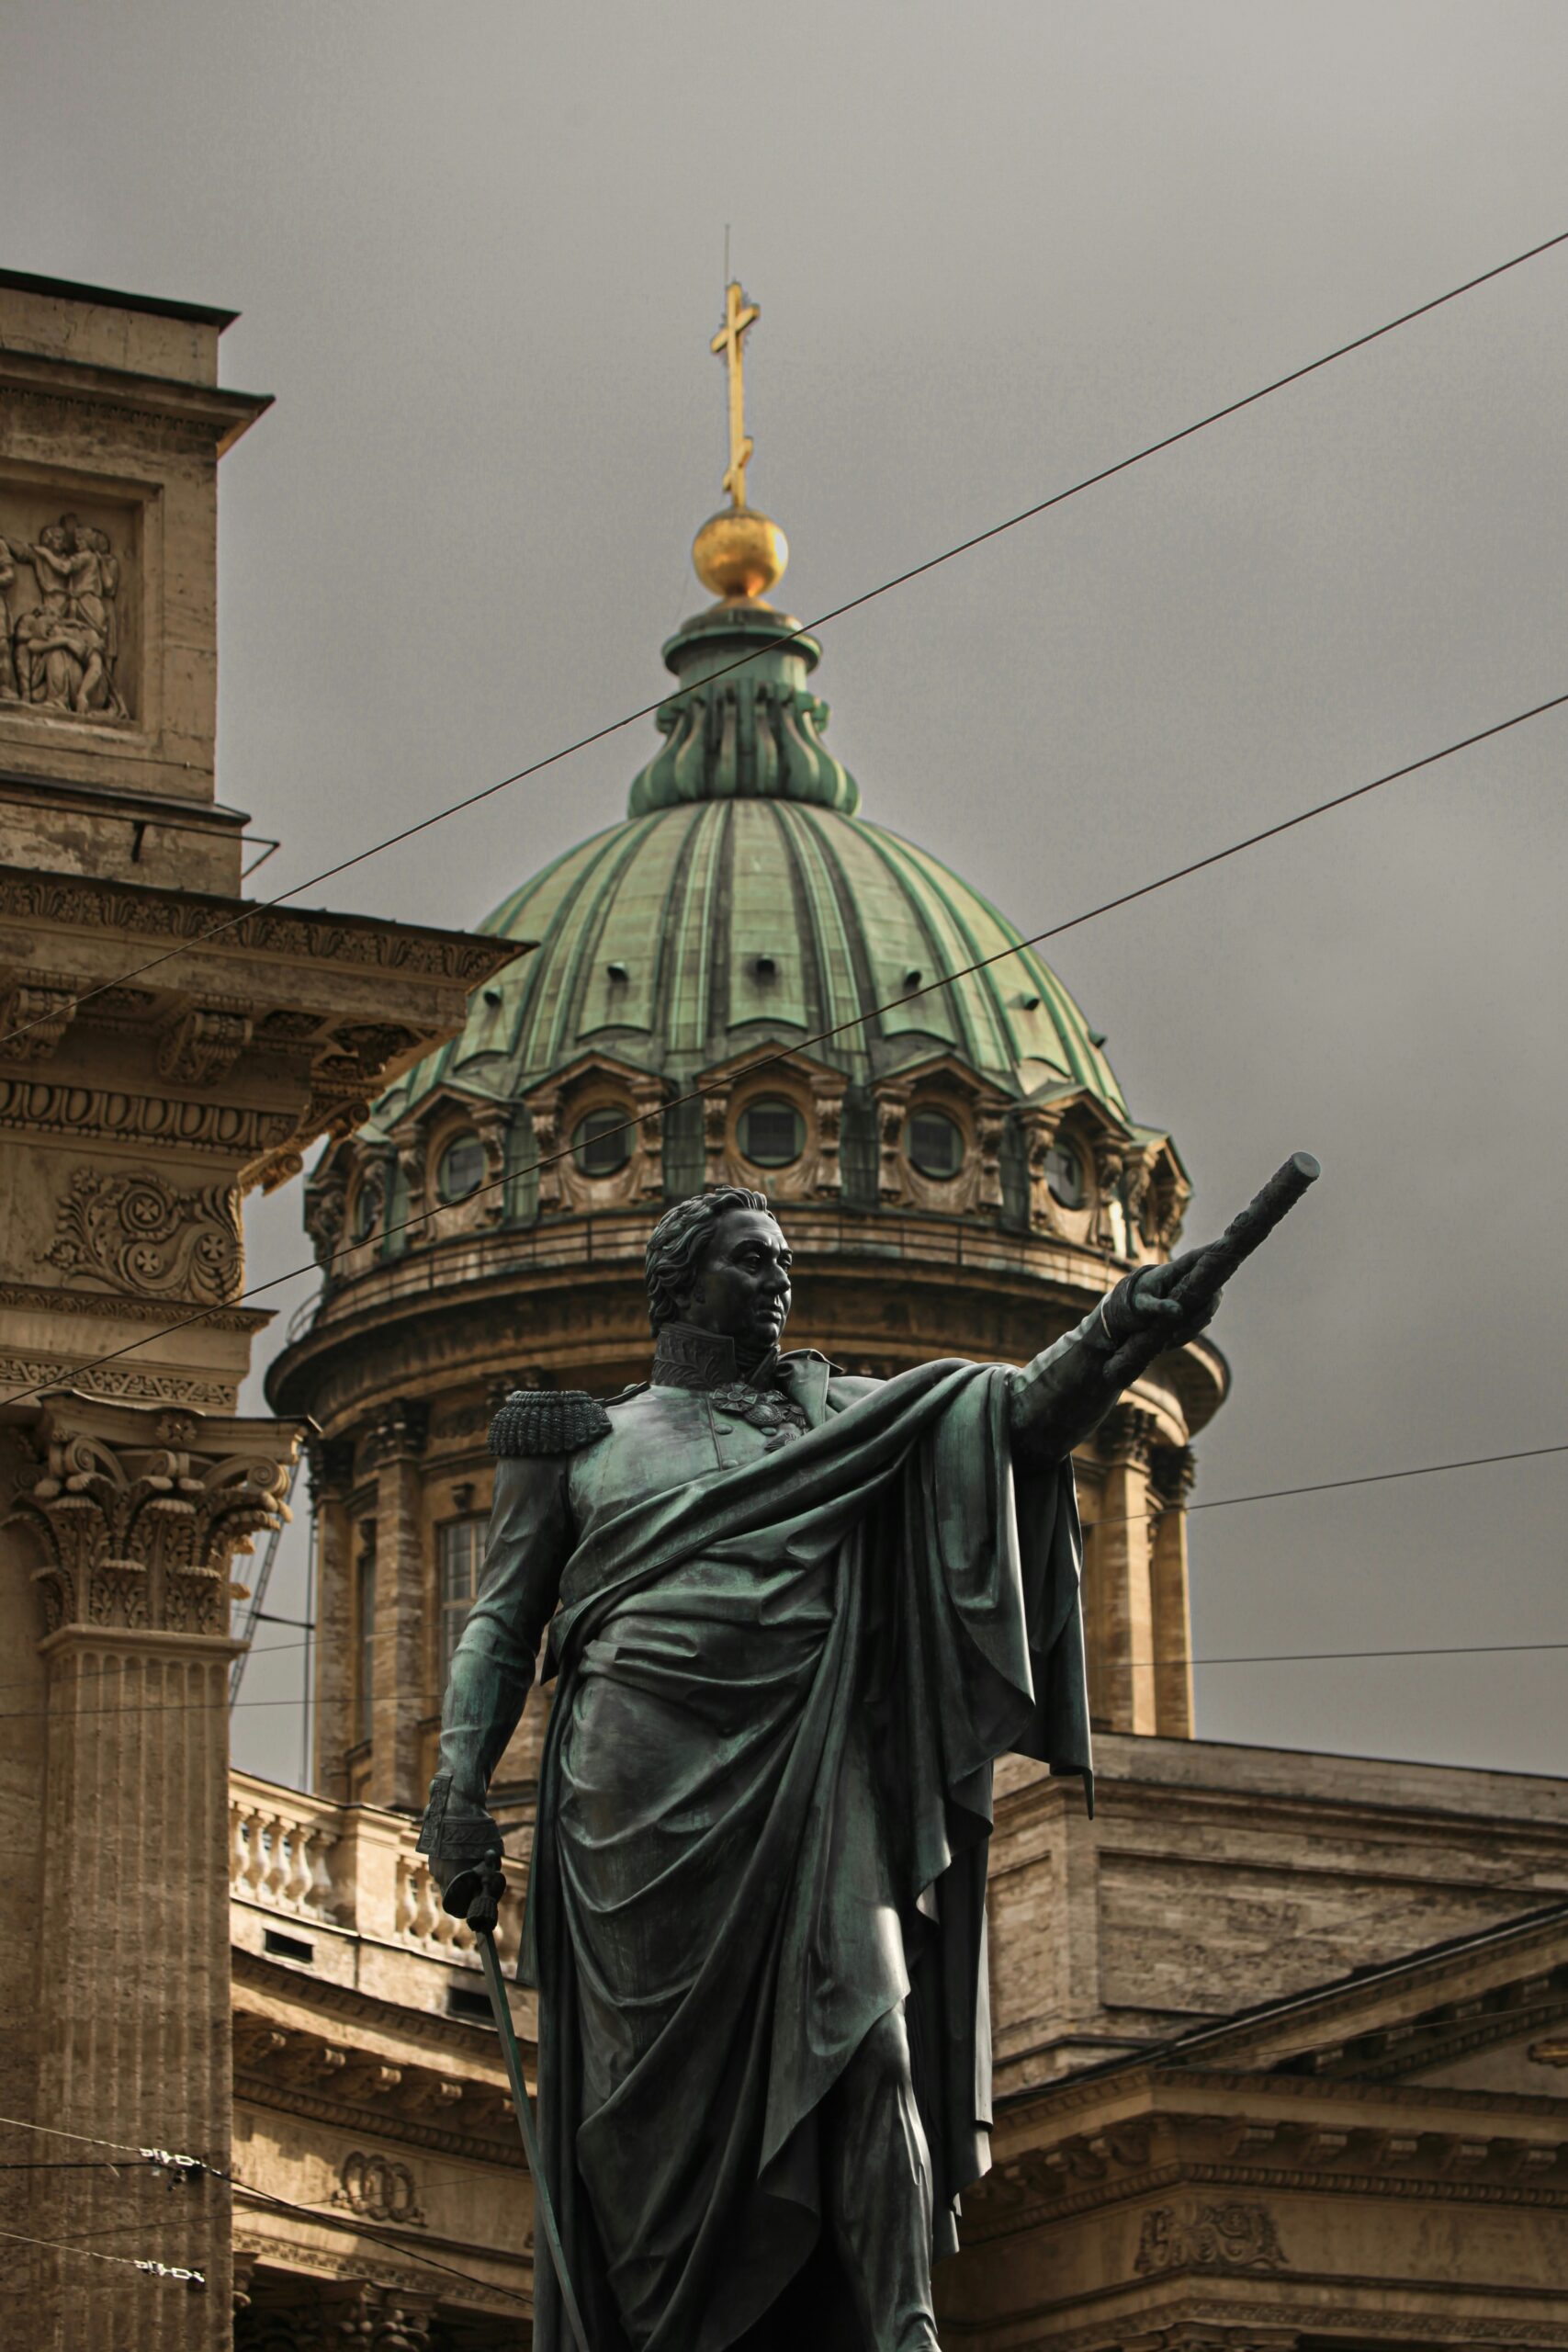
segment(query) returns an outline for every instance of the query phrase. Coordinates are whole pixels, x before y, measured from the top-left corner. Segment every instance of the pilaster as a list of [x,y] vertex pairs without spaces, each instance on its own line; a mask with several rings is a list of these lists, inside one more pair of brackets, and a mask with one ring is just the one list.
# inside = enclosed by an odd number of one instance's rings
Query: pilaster
[[1159,1427],[1152,1415],[1126,1404],[1116,1407],[1100,1424],[1094,1442],[1106,1470],[1095,1527],[1095,1577],[1090,1599],[1091,1635],[1096,1653],[1096,1701],[1103,1729],[1148,1734],[1157,1730],[1155,1608],[1151,1569],[1149,1471]]
[[425,1709],[429,1600],[423,1524],[423,1461],[428,1427],[428,1408],[414,1400],[398,1397],[381,1408],[370,1439],[377,1485],[375,1645],[372,1690],[372,1757],[367,1794],[371,1803],[387,1807],[414,1807],[422,1803],[420,1723]]
[[316,1572],[312,1758],[315,1790],[342,1802],[348,1796],[346,1757],[351,1743],[357,1653],[349,1493],[354,1466],[353,1441],[313,1439],[309,1445],[307,1464],[313,1516]]
[[1150,1573],[1154,1634],[1156,1728],[1161,1736],[1189,1738],[1193,1736],[1194,1713],[1186,1499],[1196,1479],[1196,1457],[1190,1446],[1156,1446],[1152,1455],[1150,1474],[1152,1505],[1159,1511],[1153,1523]]

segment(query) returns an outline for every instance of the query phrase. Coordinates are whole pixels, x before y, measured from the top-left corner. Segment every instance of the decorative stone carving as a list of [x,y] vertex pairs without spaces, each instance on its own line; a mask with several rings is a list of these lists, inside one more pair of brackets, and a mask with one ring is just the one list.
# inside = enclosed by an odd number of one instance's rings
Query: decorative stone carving
[[727,1148],[730,1091],[728,1084],[714,1086],[702,1096],[702,1110],[705,1163],[705,1185],[711,1187],[735,1181],[729,1167]]
[[0,1079],[0,1125],[29,1131],[177,1145],[182,1149],[216,1151],[230,1159],[237,1154],[263,1154],[292,1135],[293,1124],[287,1113],[263,1112],[229,1104],[198,1104],[104,1089],[17,1079]]
[[341,2168],[339,2186],[333,2192],[331,2202],[379,2222],[424,2227],[427,2219],[421,2205],[413,2175],[409,2165],[378,2152],[355,2151],[346,2156]]
[[1146,1469],[1153,1460],[1160,1425],[1154,1416],[1134,1407],[1120,1404],[1105,1416],[1095,1435],[1096,1451],[1108,1464]]
[[663,1162],[662,1108],[669,1091],[661,1078],[650,1076],[632,1080],[631,1090],[637,1115],[635,1180],[637,1199],[651,1204],[660,1204],[663,1197]]
[[878,1150],[878,1197],[885,1205],[902,1201],[906,1189],[902,1150],[903,1135],[909,1100],[909,1087],[896,1082],[877,1085],[874,1094]]
[[9,1060],[32,1064],[48,1058],[60,1044],[76,1011],[76,996],[70,981],[60,976],[29,975],[14,980],[0,998],[0,1036],[6,1040],[0,1050]]
[[1211,2272],[1273,2273],[1288,2267],[1272,2216],[1264,2204],[1240,2200],[1200,2205],[1189,2217],[1166,2205],[1145,2214],[1134,2267],[1140,2277],[1180,2269]]
[[408,1398],[393,1398],[380,1408],[371,1431],[367,1449],[370,1460],[378,1464],[396,1460],[417,1460],[423,1453],[428,1434],[429,1408],[423,1401]]
[[251,1039],[252,1023],[248,1016],[237,1008],[215,1006],[193,1007],[183,1010],[163,1031],[156,1061],[160,1075],[174,1081],[203,1087],[214,1084],[226,1075]]
[[1100,1247],[1114,1254],[1126,1255],[1130,1251],[1122,1195],[1122,1184],[1127,1159],[1126,1148],[1118,1139],[1104,1136],[1096,1138],[1092,1154],[1097,1189],[1092,1237]]
[[352,1439],[316,1437],[307,1442],[307,1473],[310,1495],[317,1507],[345,1498],[353,1483],[355,1450]]
[[1002,1188],[1000,1170],[1001,1151],[1007,1119],[1006,1106],[976,1104],[975,1119],[979,1152],[978,1205],[986,1210],[998,1211],[1002,1203]]
[[[434,933],[412,935],[370,923],[361,926],[332,915],[260,908],[243,915],[224,936],[238,950],[303,958],[336,967],[392,969],[407,976],[451,979],[476,986],[515,955],[514,945],[491,938]],[[127,937],[166,940],[209,936],[214,919],[214,901],[209,898],[142,888],[131,892],[112,882],[84,875],[62,878],[20,868],[0,873],[0,913],[25,922],[113,930]],[[241,914],[241,901],[223,901]]]
[[341,1159],[335,1159],[306,1186],[303,1222],[315,1256],[330,1278],[333,1261],[342,1242],[347,1199],[347,1170]]
[[333,1034],[338,1046],[355,1064],[360,1077],[378,1080],[389,1064],[418,1043],[415,1034],[401,1023],[341,1023]]
[[841,1141],[844,1102],[847,1082],[839,1073],[817,1070],[810,1074],[817,1141],[816,1163],[810,1189],[817,1197],[837,1200],[842,1193]]
[[36,708],[113,721],[125,721],[131,716],[118,683],[120,561],[106,531],[68,513],[40,529],[34,543],[0,538],[0,590],[14,588],[17,567],[31,568],[38,601],[5,619],[6,654],[0,658],[0,699]]
[[1197,1470],[1196,1454],[1191,1447],[1155,1444],[1150,1453],[1150,1484],[1154,1498],[1163,1507],[1169,1508],[1184,1502],[1195,1484]]
[[55,1238],[47,1260],[69,1278],[85,1275],[103,1281],[111,1290],[221,1303],[238,1295],[243,1275],[238,1190],[224,1183],[183,1191],[152,1171],[109,1171],[79,1166],[57,1211]]
[[85,1384],[99,1395],[144,1403],[178,1405],[223,1411],[232,1406],[234,1382],[208,1382],[177,1373],[144,1372],[115,1364],[95,1366],[89,1374],[57,1358],[29,1359],[0,1355],[0,1385],[13,1402],[18,1390],[29,1396],[47,1389]]
[[223,1634],[229,1623],[231,1559],[288,1520],[289,1468],[299,1431],[288,1423],[207,1419],[195,1411],[145,1409],[72,1396],[47,1398],[32,1438],[36,1467],[23,1481],[10,1520],[29,1532],[41,1561],[35,1574],[47,1633],[70,1625]]
[[1024,1104],[1018,1114],[1024,1137],[1032,1229],[1055,1235],[1063,1230],[1059,1207],[1050,1185],[1047,1164],[1062,1121],[1062,1108],[1037,1104]]
[[435,2295],[397,2286],[364,2286],[352,2290],[352,2299],[338,2320],[334,2340],[341,2345],[363,2347],[361,2352],[429,2352]]

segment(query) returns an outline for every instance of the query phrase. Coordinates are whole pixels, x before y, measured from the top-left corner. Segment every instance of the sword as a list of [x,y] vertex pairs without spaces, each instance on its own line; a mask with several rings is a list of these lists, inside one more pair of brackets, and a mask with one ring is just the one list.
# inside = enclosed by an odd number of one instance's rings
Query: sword
[[543,2235],[578,2352],[591,2352],[584,2324],[570,2275],[540,2156],[518,2043],[492,1932],[480,1928],[477,1933],[486,1985],[503,2055],[535,2195],[536,2220]]

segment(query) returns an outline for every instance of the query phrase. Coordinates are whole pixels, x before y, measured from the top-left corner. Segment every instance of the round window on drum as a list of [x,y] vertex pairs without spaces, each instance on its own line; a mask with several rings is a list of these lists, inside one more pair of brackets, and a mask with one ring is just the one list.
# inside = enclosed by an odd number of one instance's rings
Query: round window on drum
[[910,1163],[920,1174],[937,1181],[948,1181],[957,1176],[963,1164],[964,1143],[963,1133],[955,1121],[941,1111],[917,1110],[908,1120],[905,1145]]
[[794,1164],[800,1157],[805,1146],[805,1122],[801,1113],[791,1102],[769,1097],[747,1104],[740,1114],[739,1127],[740,1149],[746,1159],[761,1168],[780,1168]]
[[1051,1146],[1045,1159],[1045,1174],[1050,1192],[1061,1205],[1074,1209],[1082,1208],[1087,1199],[1088,1189],[1086,1170],[1082,1154],[1069,1142],[1058,1140]]
[[605,1106],[587,1114],[578,1125],[573,1138],[573,1153],[580,1170],[590,1178],[610,1177],[626,1165],[631,1154],[630,1113],[616,1106]]
[[436,1187],[439,1200],[447,1205],[467,1199],[479,1187],[485,1174],[485,1156],[483,1147],[477,1134],[467,1132],[453,1138],[441,1152],[436,1173]]

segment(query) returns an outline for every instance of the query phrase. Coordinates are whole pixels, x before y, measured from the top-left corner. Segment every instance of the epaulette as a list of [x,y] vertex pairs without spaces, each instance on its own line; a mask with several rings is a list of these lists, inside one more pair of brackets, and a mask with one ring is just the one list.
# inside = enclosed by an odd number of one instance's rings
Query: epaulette
[[496,1413],[490,1428],[490,1450],[497,1456],[555,1455],[573,1453],[607,1434],[612,1425],[603,1404],[588,1392],[574,1390],[520,1390],[510,1393]]

